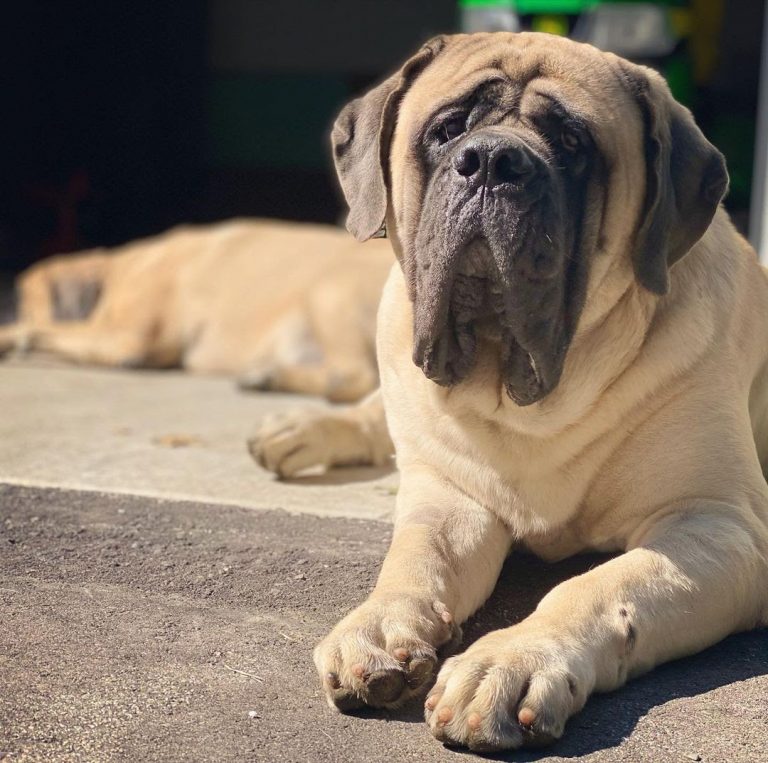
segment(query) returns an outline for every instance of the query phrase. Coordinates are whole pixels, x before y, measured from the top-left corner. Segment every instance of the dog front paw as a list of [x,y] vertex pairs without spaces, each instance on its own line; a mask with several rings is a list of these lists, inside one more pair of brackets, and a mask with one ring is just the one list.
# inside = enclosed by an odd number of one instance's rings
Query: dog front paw
[[274,414],[265,418],[255,435],[247,441],[249,451],[258,464],[284,478],[290,478],[301,472],[314,467],[330,468],[335,466],[368,465],[373,463],[370,443],[359,423],[349,416],[347,412],[327,409],[302,409],[280,414]]
[[269,365],[254,366],[237,378],[237,385],[239,389],[245,392],[256,391],[269,391],[273,389],[274,367]]
[[315,649],[314,660],[330,706],[343,712],[367,705],[374,707],[395,707],[425,689],[433,676],[438,662],[437,649],[458,644],[462,633],[444,604],[407,597],[371,599],[345,617]]
[[547,745],[561,736],[567,720],[583,706],[594,685],[594,668],[587,650],[583,650],[572,640],[524,622],[517,626],[492,633],[480,639],[465,652],[446,661],[425,704],[425,716],[433,736],[448,745],[467,747],[474,751],[485,752]]

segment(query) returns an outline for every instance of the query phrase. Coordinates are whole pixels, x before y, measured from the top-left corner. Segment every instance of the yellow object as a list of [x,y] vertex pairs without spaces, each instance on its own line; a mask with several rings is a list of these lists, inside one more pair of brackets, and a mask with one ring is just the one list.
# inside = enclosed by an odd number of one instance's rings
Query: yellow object
[[681,38],[686,38],[691,35],[692,25],[691,12],[686,8],[670,8],[668,11],[670,25],[674,33]]
[[690,51],[693,63],[694,82],[699,85],[709,84],[717,65],[719,56],[718,46],[724,11],[724,0],[692,0],[690,18]]
[[533,17],[532,24],[532,31],[547,33],[562,36],[567,36],[569,32],[569,25],[567,16],[563,15],[542,15]]

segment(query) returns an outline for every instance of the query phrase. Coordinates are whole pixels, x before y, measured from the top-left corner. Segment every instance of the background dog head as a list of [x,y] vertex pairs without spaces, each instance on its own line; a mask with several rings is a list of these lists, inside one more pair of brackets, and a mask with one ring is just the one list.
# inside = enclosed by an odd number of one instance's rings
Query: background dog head
[[332,134],[334,160],[350,210],[347,227],[360,241],[372,237],[386,221],[414,302],[414,360],[429,379],[448,386],[463,380],[473,367],[479,337],[498,343],[502,373],[508,395],[521,406],[538,401],[558,385],[567,351],[587,301],[600,300],[599,284],[625,276],[658,295],[668,291],[668,268],[687,253],[705,232],[726,189],[727,179],[723,158],[698,129],[688,111],[674,101],[663,79],[653,72],[588,46],[548,35],[495,33],[434,38],[407,61],[398,73],[341,111]]

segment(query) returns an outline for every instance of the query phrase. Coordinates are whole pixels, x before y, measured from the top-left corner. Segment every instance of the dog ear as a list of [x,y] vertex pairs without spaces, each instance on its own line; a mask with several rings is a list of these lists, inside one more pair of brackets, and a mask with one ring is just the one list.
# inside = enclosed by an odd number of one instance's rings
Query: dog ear
[[644,143],[646,174],[646,194],[636,234],[633,261],[636,277],[645,288],[659,295],[665,294],[669,288],[668,269],[691,249],[705,233],[728,187],[728,176],[723,156],[704,136],[687,109],[675,101],[664,79],[651,69],[620,60],[620,67],[625,81],[636,99],[644,119]]
[[342,110],[335,122],[331,136],[334,162],[342,189],[350,210],[346,226],[359,242],[368,240],[382,229],[387,209],[387,171],[389,148],[396,121],[399,103],[415,78],[445,46],[445,38],[441,36],[430,40],[393,75],[362,97],[352,101]]

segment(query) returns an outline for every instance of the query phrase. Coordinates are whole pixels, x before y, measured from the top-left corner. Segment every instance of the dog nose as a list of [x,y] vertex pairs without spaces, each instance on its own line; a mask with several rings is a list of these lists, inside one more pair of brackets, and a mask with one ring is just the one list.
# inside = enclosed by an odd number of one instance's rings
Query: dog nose
[[506,184],[517,184],[524,183],[535,175],[535,164],[530,151],[521,141],[502,137],[478,135],[469,138],[459,150],[454,160],[454,169],[460,175],[469,179],[473,179],[490,187]]

